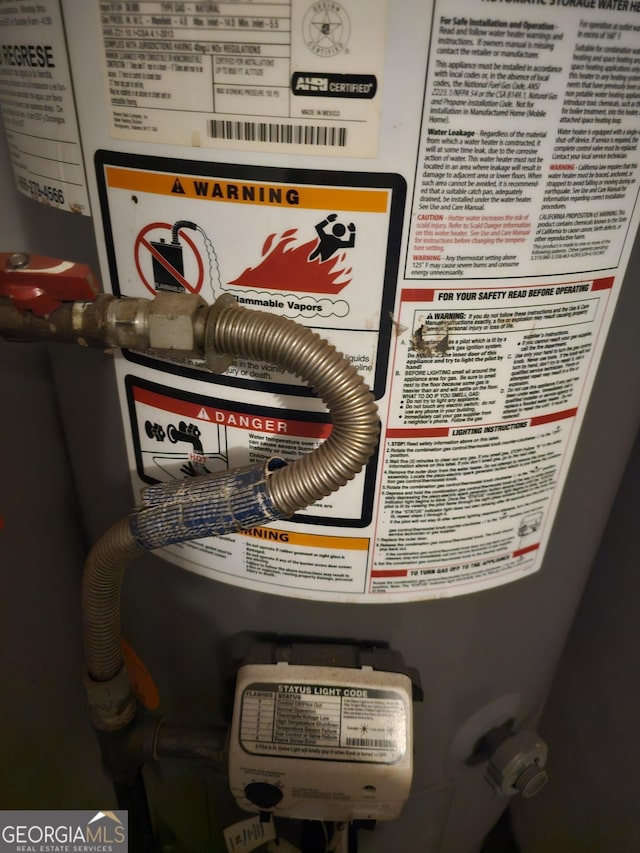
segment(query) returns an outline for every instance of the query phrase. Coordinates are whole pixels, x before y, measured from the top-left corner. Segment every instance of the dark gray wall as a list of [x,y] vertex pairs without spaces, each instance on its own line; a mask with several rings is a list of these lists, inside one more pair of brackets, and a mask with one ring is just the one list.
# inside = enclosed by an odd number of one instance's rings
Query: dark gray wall
[[[3,679],[0,712],[0,808],[113,808],[111,788],[101,774],[95,738],[87,718],[82,681],[79,588],[86,548],[65,443],[61,429],[48,352],[44,345],[0,344],[0,516],[4,525],[0,531],[0,670]],[[33,203],[15,199],[3,133],[0,137],[0,189],[4,202],[0,209],[1,251],[20,250],[26,243],[25,230]]]
[[[640,524],[640,437],[636,442],[567,645],[542,720],[541,731],[552,746],[549,764],[551,780],[545,792],[535,800],[516,804],[514,818],[523,853],[634,853],[640,849],[640,791],[637,774],[640,763],[640,739],[637,732],[640,713]],[[638,396],[638,389],[633,388],[628,393]]]

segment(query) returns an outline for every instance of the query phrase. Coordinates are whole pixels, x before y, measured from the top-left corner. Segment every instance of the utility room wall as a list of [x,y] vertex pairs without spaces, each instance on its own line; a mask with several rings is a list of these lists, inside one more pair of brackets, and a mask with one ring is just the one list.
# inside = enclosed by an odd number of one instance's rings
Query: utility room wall
[[[640,740],[637,729],[640,716],[640,508],[640,435],[629,461],[567,645],[539,729],[550,745],[549,763],[550,783],[536,799],[514,803],[514,821],[523,853],[636,853],[640,848],[640,789],[637,782],[640,763]],[[638,394],[638,389],[629,389],[629,394]],[[594,501],[598,494],[594,483]]]
[[[3,808],[110,808],[115,804],[109,783],[102,777],[96,741],[87,716],[82,681],[82,653],[80,627],[80,579],[86,551],[78,504],[59,420],[48,351],[45,345],[0,343],[0,534],[0,668],[3,680],[3,700],[0,704],[0,802]],[[15,194],[3,132],[0,136],[0,194],[4,201],[0,209],[0,251],[17,251],[28,245],[29,220],[53,213]],[[56,227],[48,233],[52,246],[56,244]]]

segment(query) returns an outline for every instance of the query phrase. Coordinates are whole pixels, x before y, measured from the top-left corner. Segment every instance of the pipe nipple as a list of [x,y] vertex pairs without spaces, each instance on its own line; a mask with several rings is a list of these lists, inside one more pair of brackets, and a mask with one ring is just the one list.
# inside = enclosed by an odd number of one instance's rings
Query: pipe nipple
[[548,750],[546,743],[534,732],[525,730],[509,736],[495,749],[488,763],[486,776],[487,780],[499,795],[510,796],[519,793],[526,798],[535,797],[544,787],[549,779],[545,768]]
[[535,762],[521,772],[513,784],[513,787],[525,798],[530,798],[537,795],[547,784],[549,777],[547,772],[539,763]]

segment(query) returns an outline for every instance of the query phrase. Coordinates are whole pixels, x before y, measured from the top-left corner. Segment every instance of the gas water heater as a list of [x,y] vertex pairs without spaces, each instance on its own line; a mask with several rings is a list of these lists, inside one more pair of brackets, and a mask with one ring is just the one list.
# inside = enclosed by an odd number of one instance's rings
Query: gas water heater
[[[107,354],[51,347],[56,388],[85,525],[92,542],[136,505],[153,507],[158,495],[194,494],[204,481],[228,484],[236,469],[267,469],[270,482],[309,456],[339,467],[350,452],[332,443],[339,430],[358,443],[347,404],[336,420],[314,391],[323,382],[339,395],[344,377],[318,368],[306,340],[315,331],[370,388],[381,425],[357,469],[330,491],[213,537],[144,539],[149,553],[128,567],[122,592],[122,650],[141,714],[181,727],[216,727],[227,734],[224,763],[173,761],[170,729],[154,728],[144,779],[158,844],[180,850],[338,850],[459,853],[475,850],[507,805],[544,787],[547,748],[535,729],[638,421],[636,242],[640,164],[640,3],[581,0],[298,0],[202,2],[94,0],[0,1],[0,101],[17,191],[33,200],[24,220],[24,245],[4,245],[0,306],[19,313],[33,336],[60,337],[55,311],[64,310],[77,343],[90,344],[81,314],[94,311],[94,292],[29,280],[38,266],[60,283],[72,262],[89,261],[115,313]],[[236,332],[246,314],[302,330],[284,362],[252,342],[218,364],[226,350],[205,314]],[[51,224],[56,217],[64,239],[52,246]],[[151,315],[152,338],[137,336]],[[199,344],[173,346],[174,335]]]

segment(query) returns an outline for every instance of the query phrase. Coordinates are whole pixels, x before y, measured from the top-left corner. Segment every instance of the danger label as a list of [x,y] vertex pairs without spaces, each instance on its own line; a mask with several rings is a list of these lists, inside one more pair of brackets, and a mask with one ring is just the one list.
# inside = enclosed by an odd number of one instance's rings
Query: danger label
[[212,405],[202,405],[198,402],[187,399],[178,399],[172,395],[153,390],[149,387],[141,387],[133,386],[133,401],[184,416],[239,429],[287,435],[292,434],[302,437],[320,439],[328,437],[331,428],[328,423],[321,423],[269,417],[254,412],[237,410],[233,411],[228,408],[222,408]]

